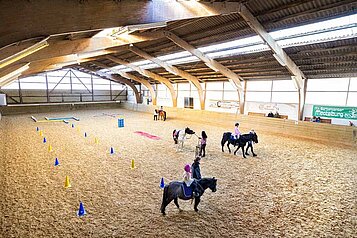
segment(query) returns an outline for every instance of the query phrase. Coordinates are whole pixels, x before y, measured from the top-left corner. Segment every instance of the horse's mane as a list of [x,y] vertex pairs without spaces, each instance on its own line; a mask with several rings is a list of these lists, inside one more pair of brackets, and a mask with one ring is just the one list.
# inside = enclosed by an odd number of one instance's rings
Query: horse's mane
[[211,177],[204,177],[206,178],[202,178],[197,181],[207,182],[211,182],[209,181],[216,179],[215,177],[209,178]]

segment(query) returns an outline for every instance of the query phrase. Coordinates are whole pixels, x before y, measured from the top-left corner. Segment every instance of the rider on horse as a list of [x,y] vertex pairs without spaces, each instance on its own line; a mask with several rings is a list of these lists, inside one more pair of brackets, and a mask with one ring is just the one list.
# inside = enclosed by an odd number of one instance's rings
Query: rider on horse
[[185,172],[184,171],[183,179],[184,183],[186,186],[191,188],[195,197],[199,196],[199,193],[197,188],[197,184],[195,180],[195,179],[192,178],[191,167],[189,164],[186,164],[184,168]]
[[241,134],[240,130],[239,129],[239,123],[235,123],[234,133],[233,134],[236,140],[239,139],[239,138]]

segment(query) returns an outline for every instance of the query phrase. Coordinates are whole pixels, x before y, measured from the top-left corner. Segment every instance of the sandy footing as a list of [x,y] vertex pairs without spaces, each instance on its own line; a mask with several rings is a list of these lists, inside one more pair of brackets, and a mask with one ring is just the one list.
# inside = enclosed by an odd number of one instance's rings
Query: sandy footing
[[[63,113],[35,114],[37,118],[61,116],[75,116],[81,118],[74,128],[64,123],[36,123],[31,120],[30,115],[4,116],[0,122],[1,151],[0,170],[1,194],[0,207],[1,237],[211,237],[356,237],[357,191],[357,148],[340,147],[303,140],[259,133],[259,143],[254,146],[258,157],[243,159],[240,150],[236,156],[221,152],[220,141],[223,132],[233,130],[234,121],[231,128],[175,120],[153,121],[151,115],[123,110],[95,110]],[[201,161],[201,172],[204,177],[216,177],[218,181],[217,193],[206,190],[197,214],[189,201],[178,201],[183,211],[179,212],[173,203],[167,207],[167,216],[162,216],[160,211],[162,191],[159,187],[161,176],[167,182],[181,179],[184,165],[192,162],[197,141],[195,136],[186,141],[183,152],[176,152],[171,135],[173,129],[181,129],[188,126],[199,134],[204,129],[208,135],[207,156]],[[101,114],[108,113],[121,113],[125,119],[125,128],[118,128],[117,119]],[[81,200],[88,214],[81,218],[76,215]],[[153,140],[135,133],[141,131],[160,137],[162,140]],[[43,131],[48,143],[42,143],[43,139],[36,130],[36,125]],[[69,176],[72,188],[64,189],[65,176]],[[59,158],[60,166],[54,167],[55,157]],[[132,158],[135,162],[136,169],[130,169]],[[115,155],[110,155],[110,146],[115,149]],[[53,148],[53,152],[48,152],[49,143]],[[100,144],[93,143],[96,136]],[[249,130],[242,125],[243,132]],[[89,137],[84,137],[85,131]]]

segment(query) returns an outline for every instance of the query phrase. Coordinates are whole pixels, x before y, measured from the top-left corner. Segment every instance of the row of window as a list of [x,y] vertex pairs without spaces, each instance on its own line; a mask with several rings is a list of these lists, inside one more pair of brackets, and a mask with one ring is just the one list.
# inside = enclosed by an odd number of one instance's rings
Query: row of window
[[[335,79],[309,79],[308,81],[306,97],[306,104],[338,105],[341,106],[357,106],[357,78],[337,78]],[[298,103],[298,94],[291,80],[280,80],[270,81],[248,81],[247,86],[246,101],[261,102],[290,103]],[[206,100],[238,100],[238,95],[229,82],[209,82],[206,87]],[[183,83],[178,85],[178,98],[191,97],[198,99],[198,94],[196,89],[192,85]],[[169,99],[171,97],[169,92],[164,85],[157,85],[157,90],[158,98],[165,98]]]

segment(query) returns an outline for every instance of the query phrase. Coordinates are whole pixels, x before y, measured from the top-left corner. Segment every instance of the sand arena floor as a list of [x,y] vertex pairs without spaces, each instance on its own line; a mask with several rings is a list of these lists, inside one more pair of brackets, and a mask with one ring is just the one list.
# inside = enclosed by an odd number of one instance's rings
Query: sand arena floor
[[[35,123],[26,115],[4,117],[0,124],[1,148],[0,170],[1,194],[0,207],[1,237],[214,237],[356,237],[357,171],[357,148],[340,147],[308,141],[270,135],[258,132],[260,142],[255,146],[256,158],[242,159],[240,151],[237,156],[219,151],[222,132],[233,130],[215,125],[206,125],[185,121],[171,120],[154,122],[151,115],[122,110],[95,110],[63,113],[36,114],[37,117],[74,115],[80,118],[80,122],[75,122],[75,129],[63,123]],[[167,216],[162,216],[159,210],[163,193],[159,186],[161,177],[165,177],[165,182],[181,179],[184,164],[192,162],[197,141],[195,137],[187,141],[184,152],[176,153],[171,136],[173,129],[189,126],[197,132],[204,130],[208,133],[207,158],[202,159],[201,170],[204,177],[218,177],[217,193],[207,190],[196,214],[190,202],[179,201],[183,211],[179,212],[172,202],[167,208]],[[122,113],[125,119],[125,128],[117,128],[117,119],[106,116],[94,117],[103,113]],[[133,131],[142,131],[161,137],[161,140],[153,140],[137,135]],[[81,218],[76,216],[80,200],[84,203],[88,215]],[[36,125],[43,129],[48,144],[43,144],[42,139],[36,131]],[[64,183],[66,174],[70,179],[72,187],[65,190]],[[135,159],[136,169],[130,170],[131,159]],[[111,156],[108,151],[111,146],[115,148],[116,154]],[[59,159],[61,166],[54,167],[55,156]],[[47,152],[49,143],[54,148],[52,153]],[[94,144],[94,137],[99,137],[99,144]],[[88,132],[88,138],[83,137],[84,132]],[[243,132],[249,130],[243,126]]]

